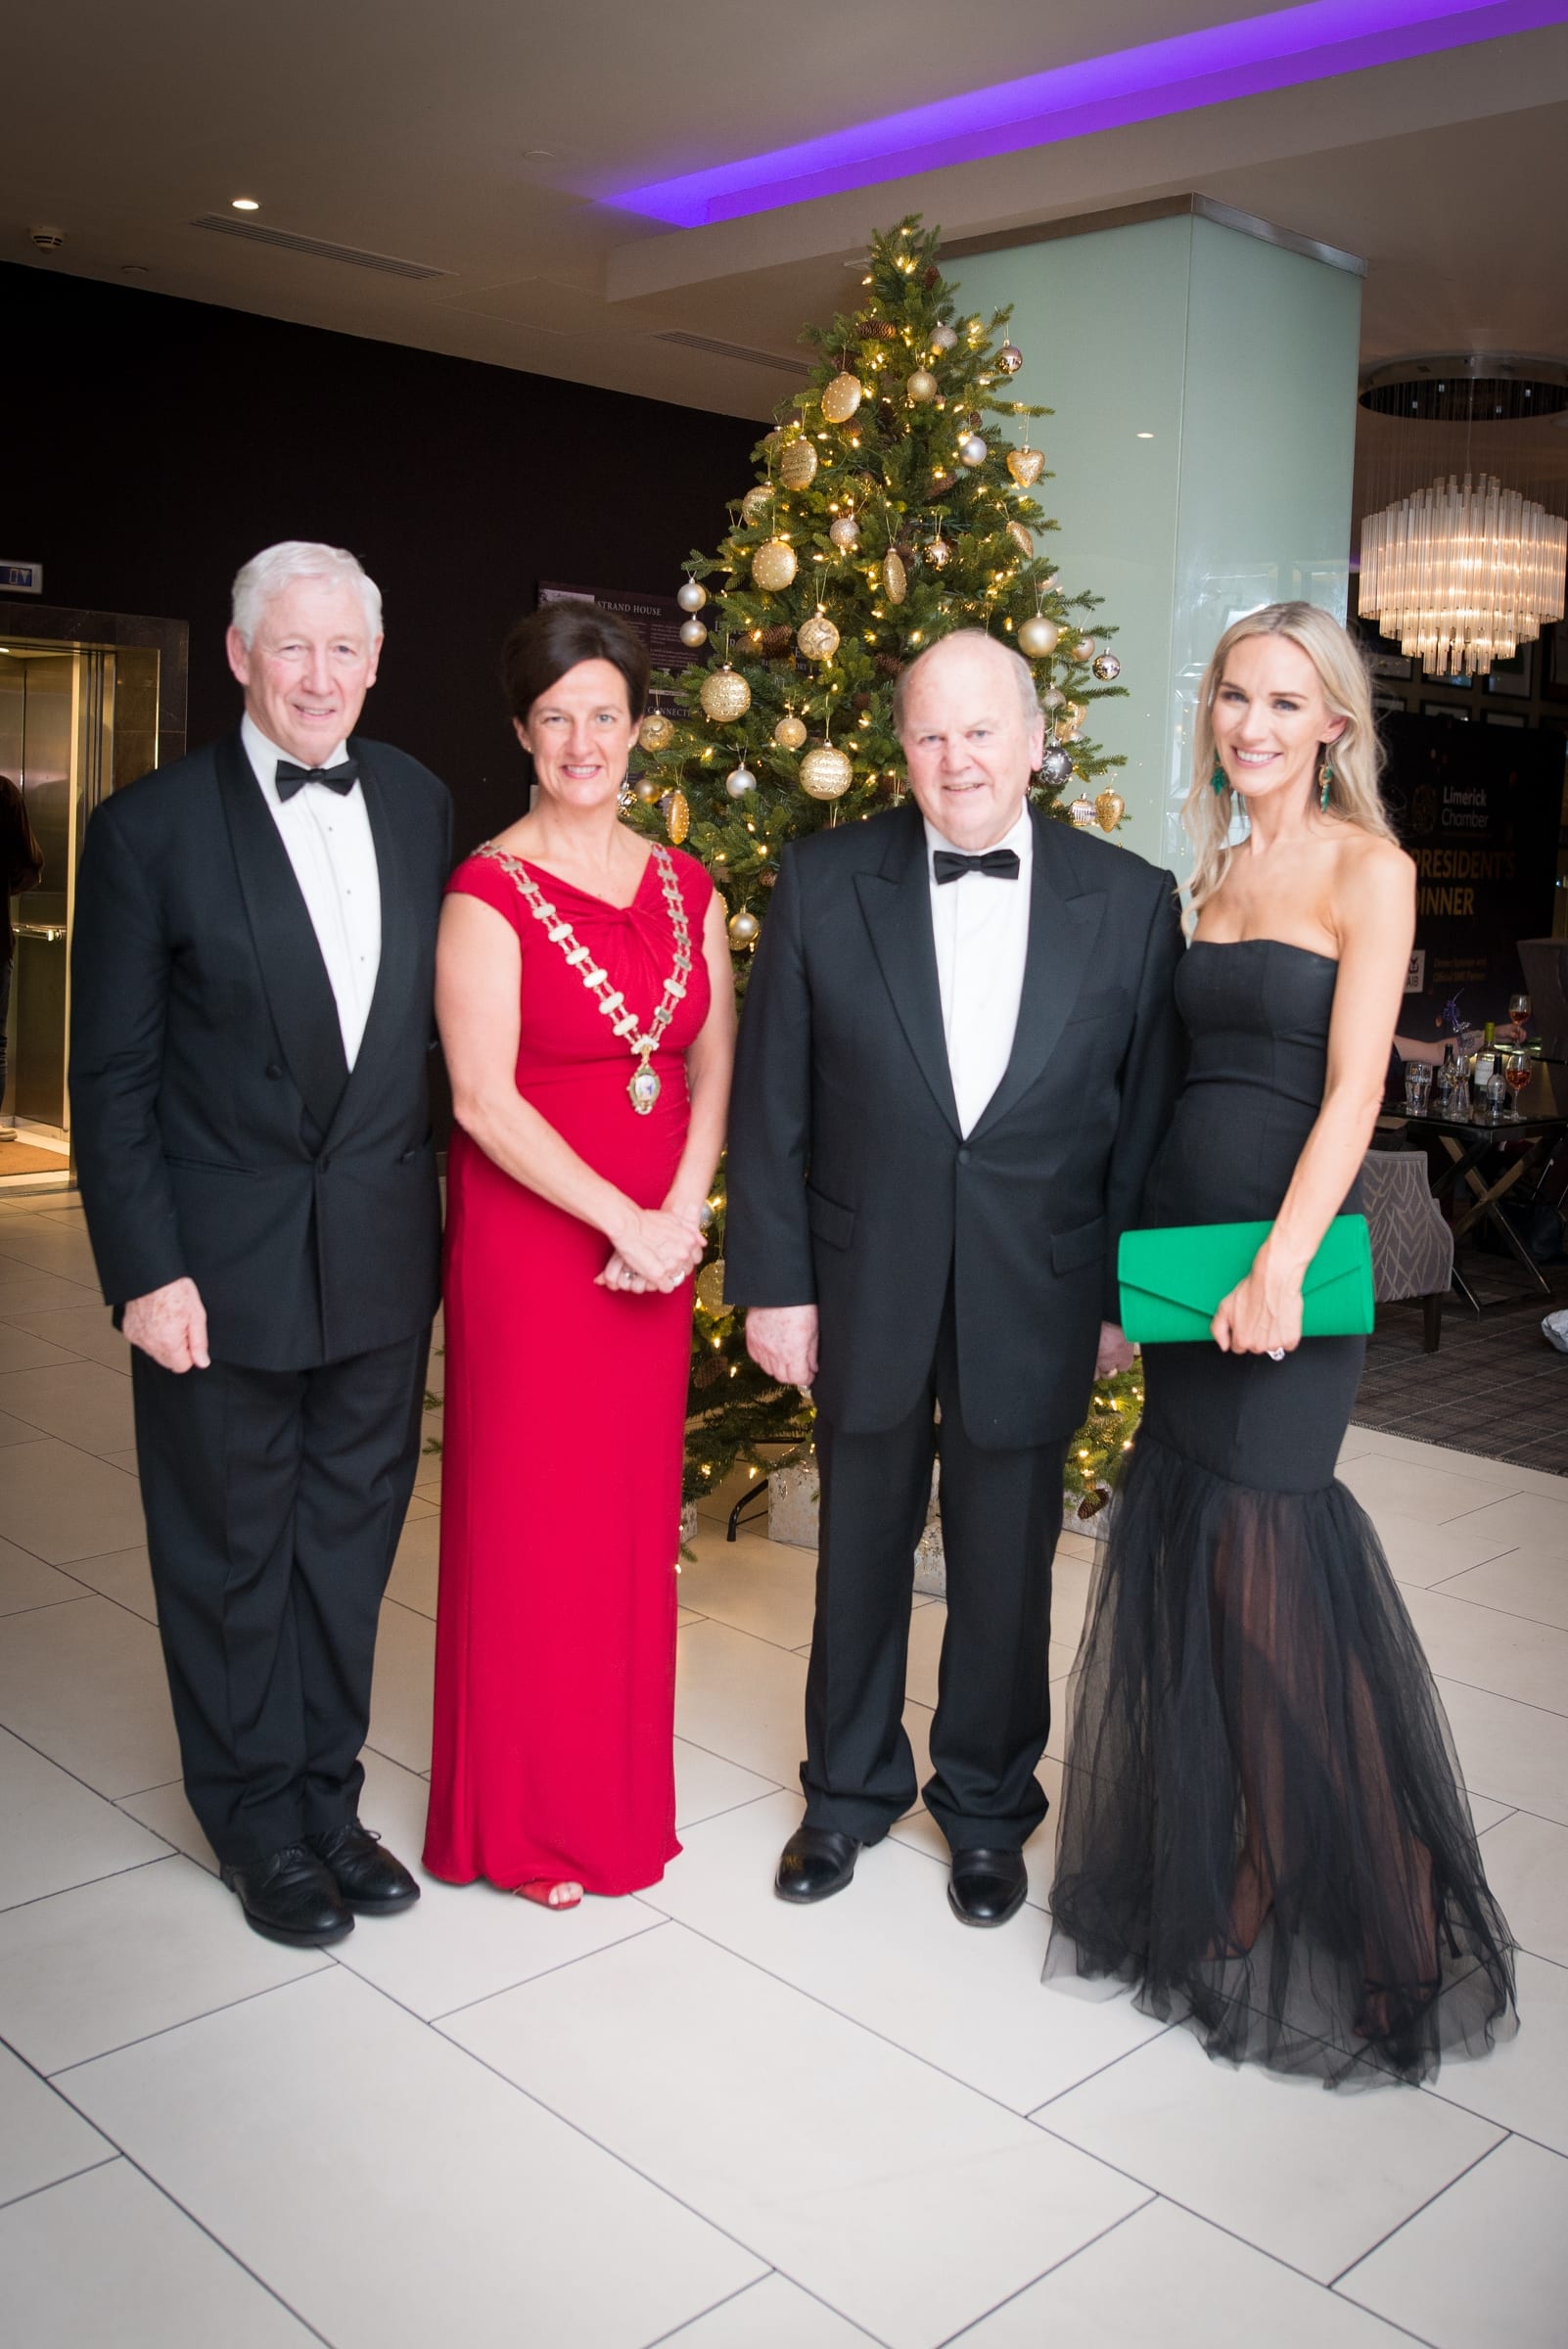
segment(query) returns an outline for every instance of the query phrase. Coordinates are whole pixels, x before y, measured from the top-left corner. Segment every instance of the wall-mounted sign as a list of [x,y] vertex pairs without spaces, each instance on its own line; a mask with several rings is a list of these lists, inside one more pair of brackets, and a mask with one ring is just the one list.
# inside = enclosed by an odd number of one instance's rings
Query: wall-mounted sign
[[41,595],[43,587],[42,563],[14,560],[0,559],[0,593],[21,593]]
[[689,616],[681,609],[673,595],[606,590],[543,581],[537,587],[538,605],[567,600],[589,602],[625,620],[645,641],[653,668],[678,672],[699,656],[680,641],[679,628]]

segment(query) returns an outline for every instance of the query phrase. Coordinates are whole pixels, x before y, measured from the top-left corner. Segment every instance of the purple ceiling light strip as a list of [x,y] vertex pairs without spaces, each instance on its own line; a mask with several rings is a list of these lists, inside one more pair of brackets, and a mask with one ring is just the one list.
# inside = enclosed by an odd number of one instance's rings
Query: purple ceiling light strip
[[1064,140],[1568,21],[1566,0],[1307,0],[1305,4],[1093,58],[857,124],[798,144],[626,191],[594,190],[607,205],[688,227],[724,220],[900,176]]

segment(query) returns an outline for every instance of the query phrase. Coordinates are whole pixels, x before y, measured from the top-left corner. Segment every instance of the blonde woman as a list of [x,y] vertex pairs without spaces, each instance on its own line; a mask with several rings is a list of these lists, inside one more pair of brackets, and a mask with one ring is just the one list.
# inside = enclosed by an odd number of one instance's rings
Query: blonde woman
[[1134,1984],[1145,2010],[1190,2022],[1212,2054],[1347,2082],[1427,2078],[1444,2052],[1478,2052],[1515,2026],[1510,1937],[1486,1885],[1440,1702],[1371,1524],[1333,1473],[1363,1363],[1362,1338],[1302,1338],[1302,1279],[1333,1217],[1357,1208],[1357,1174],[1376,1118],[1413,930],[1414,874],[1381,808],[1367,678],[1352,642],[1321,610],[1292,602],[1255,612],[1225,631],[1200,687],[1187,824],[1195,844],[1189,944],[1176,983],[1190,1052],[1185,1083],[1143,1202],[1145,1226],[1269,1220],[1271,1233],[1212,1322],[1212,1342],[1147,1349],[1145,1416],[1094,1589],[1076,1671],[1048,1972],[1114,1976]]

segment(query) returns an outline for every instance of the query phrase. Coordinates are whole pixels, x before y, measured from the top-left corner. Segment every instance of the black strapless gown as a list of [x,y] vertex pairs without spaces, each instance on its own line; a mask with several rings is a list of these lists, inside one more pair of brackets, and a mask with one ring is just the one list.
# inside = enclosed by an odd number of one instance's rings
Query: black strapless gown
[[[1113,1509],[1074,1675],[1047,1978],[1067,1971],[1130,1981],[1146,2012],[1190,2022],[1212,2054],[1347,2084],[1429,2077],[1445,2052],[1479,2052],[1516,2027],[1510,1935],[1487,1886],[1443,1708],[1372,1525],[1334,1472],[1362,1365],[1363,1339],[1311,1339],[1281,1361],[1224,1354],[1209,1342],[1146,1350],[1144,1418]],[[1193,944],[1178,970],[1177,998],[1190,1039],[1190,1070],[1140,1218],[1156,1226],[1272,1218],[1321,1103],[1336,962],[1276,941]]]

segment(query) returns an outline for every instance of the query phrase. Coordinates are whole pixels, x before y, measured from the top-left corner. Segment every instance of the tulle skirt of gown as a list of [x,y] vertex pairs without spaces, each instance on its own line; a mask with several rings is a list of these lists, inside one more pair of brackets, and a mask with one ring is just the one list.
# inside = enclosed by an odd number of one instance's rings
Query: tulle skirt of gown
[[[1311,1339],[1281,1361],[1222,1354],[1212,1343],[1148,1348],[1144,1357],[1146,1416],[1111,1514],[1073,1679],[1047,1979],[1070,1973],[1126,1980],[1145,2012],[1189,2023],[1212,2054],[1348,2085],[1429,2078],[1444,2054],[1480,2053],[1516,2027],[1510,1936],[1487,1884],[1443,1706],[1372,1524],[1333,1472],[1364,1358],[1363,1339]],[[1321,1061],[1336,966],[1325,958],[1262,942],[1190,949],[1177,991],[1193,1036],[1193,1069],[1150,1187],[1145,1222],[1187,1223],[1273,1214],[1321,1094]]]

